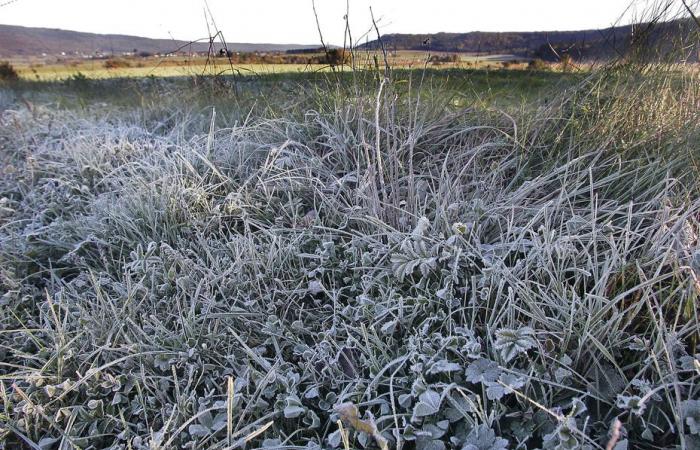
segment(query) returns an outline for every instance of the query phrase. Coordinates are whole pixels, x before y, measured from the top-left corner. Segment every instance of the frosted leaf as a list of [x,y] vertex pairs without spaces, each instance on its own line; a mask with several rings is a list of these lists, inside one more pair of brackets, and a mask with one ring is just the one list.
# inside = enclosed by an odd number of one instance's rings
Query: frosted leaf
[[465,443],[461,450],[508,450],[508,440],[496,436],[495,431],[486,425],[479,425],[473,429],[467,436]]
[[439,410],[441,402],[440,394],[432,390],[427,390],[419,396],[419,400],[414,407],[413,413],[413,417],[417,418],[429,416],[436,414]]
[[494,346],[499,352],[501,356],[506,362],[512,360],[518,355],[536,346],[537,344],[534,338],[534,330],[529,327],[524,327],[517,330],[503,328],[496,331],[495,335],[496,339]]
[[445,450],[445,444],[442,440],[422,439],[416,439],[416,450]]
[[682,414],[685,422],[688,427],[688,429],[691,434],[700,435],[700,400],[687,400],[682,403]]
[[524,386],[525,384],[525,380],[517,375],[508,373],[501,373],[497,382],[486,382],[487,388],[486,392],[487,396],[490,400],[499,400],[506,395],[511,394],[516,390]]
[[628,409],[632,411],[635,415],[641,416],[645,410],[646,406],[642,401],[642,399],[638,396],[632,396],[618,395],[617,397],[616,406],[623,409]]
[[316,295],[324,291],[324,290],[323,286],[321,282],[317,280],[313,280],[308,283],[308,290],[312,295]]
[[339,429],[329,434],[327,438],[327,441],[331,448],[338,448],[341,444],[342,437]]
[[447,373],[454,372],[461,370],[461,365],[445,360],[440,360],[430,366],[427,373],[431,374]]
[[466,370],[465,374],[467,381],[474,384],[494,382],[496,381],[501,373],[501,369],[499,368],[498,364],[488,359],[480,358],[469,365]]
[[428,230],[430,226],[430,220],[425,217],[421,217],[418,222],[412,233],[414,238],[421,238],[425,235]]

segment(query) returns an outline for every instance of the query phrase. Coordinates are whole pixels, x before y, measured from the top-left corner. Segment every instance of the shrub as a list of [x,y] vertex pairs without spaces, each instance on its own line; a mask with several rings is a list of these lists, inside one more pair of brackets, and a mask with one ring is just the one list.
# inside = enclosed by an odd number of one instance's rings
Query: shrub
[[351,53],[343,49],[334,48],[327,51],[324,56],[321,57],[320,62],[322,64],[327,64],[332,66],[336,66],[348,64],[351,62]]
[[5,61],[0,61],[0,80],[5,81],[15,81],[19,79],[19,75],[13,66],[9,62]]
[[528,63],[528,69],[534,71],[548,71],[551,69],[549,64],[544,61],[544,60],[537,58],[532,60]]
[[70,76],[66,81],[66,83],[78,89],[82,88],[86,86],[90,83],[90,79],[82,72],[78,71],[78,72]]
[[574,68],[574,62],[573,58],[570,54],[566,53],[568,54],[563,54],[560,59],[560,66],[562,71],[566,73],[567,73],[571,72]]
[[449,63],[454,63],[459,61],[459,55],[455,54],[446,54],[442,55],[432,55],[430,59],[430,62],[434,64]]
[[108,69],[114,69],[127,68],[131,67],[131,63],[128,61],[121,59],[109,59],[104,62],[104,67]]

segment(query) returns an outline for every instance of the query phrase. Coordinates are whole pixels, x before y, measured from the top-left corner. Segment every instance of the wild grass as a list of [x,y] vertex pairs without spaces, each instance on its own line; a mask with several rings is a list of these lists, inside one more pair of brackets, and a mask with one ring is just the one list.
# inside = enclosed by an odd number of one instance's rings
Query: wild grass
[[547,449],[699,448],[700,444],[700,357],[697,301],[700,284],[698,161],[700,86],[696,74],[662,67],[645,72],[621,67],[592,73],[538,100],[500,110],[471,96],[458,103],[431,74],[409,73],[402,80],[352,74],[340,81],[269,85],[264,99],[239,85],[228,109],[200,109],[184,92],[156,85],[132,104],[81,100],[78,107],[61,107],[46,92],[22,103],[18,92],[3,91],[0,136],[0,439],[7,448],[221,449],[248,448]]

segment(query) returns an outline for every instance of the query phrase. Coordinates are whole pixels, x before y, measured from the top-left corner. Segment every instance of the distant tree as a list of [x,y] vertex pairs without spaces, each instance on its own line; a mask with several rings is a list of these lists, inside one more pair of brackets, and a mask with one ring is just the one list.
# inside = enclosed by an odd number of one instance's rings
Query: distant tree
[[19,75],[13,66],[9,62],[5,61],[0,61],[0,80],[5,81],[15,81],[19,79]]

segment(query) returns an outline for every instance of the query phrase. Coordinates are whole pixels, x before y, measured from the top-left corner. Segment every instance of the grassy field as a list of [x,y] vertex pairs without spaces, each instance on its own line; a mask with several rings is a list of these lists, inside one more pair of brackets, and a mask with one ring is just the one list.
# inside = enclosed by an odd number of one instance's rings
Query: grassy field
[[[106,68],[110,60],[100,59],[48,58],[16,58],[10,60],[22,79],[33,81],[55,81],[66,80],[79,75],[92,79],[195,76],[208,75],[257,75],[328,72],[333,71],[328,65],[316,64],[229,64],[225,58],[213,58],[209,59],[201,57],[190,58],[177,56],[178,57],[120,58],[114,59],[124,67]],[[388,61],[394,68],[420,68],[426,65],[430,67],[472,69],[502,68],[505,61],[509,67],[524,68],[525,62],[515,64],[513,55],[483,55],[456,54],[457,61],[448,63],[432,63],[428,61],[431,56],[447,56],[443,53],[431,55],[425,52],[409,51],[403,51],[389,54]],[[373,66],[375,56],[381,61],[384,56],[368,52],[358,54],[356,64],[364,68]]]
[[697,73],[665,67],[621,65],[580,74],[521,71],[444,70],[343,73],[296,73],[227,77],[120,78],[8,83],[0,87],[0,448],[62,449],[402,449],[406,450],[599,449],[700,449],[700,277],[700,184],[697,177],[700,152],[700,85]]
[[[193,64],[174,65],[154,63],[141,67],[126,67],[110,69],[105,68],[103,64],[81,64],[75,65],[53,64],[36,67],[24,67],[20,66],[18,72],[23,79],[34,81],[59,81],[82,75],[90,79],[130,78],[157,77],[209,76],[216,75],[230,75],[232,71],[231,66],[222,64],[210,65],[200,62]],[[289,64],[236,64],[233,71],[241,75],[265,75],[281,73],[300,73],[329,71],[330,67],[319,65]]]

